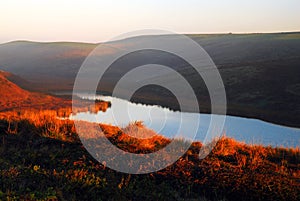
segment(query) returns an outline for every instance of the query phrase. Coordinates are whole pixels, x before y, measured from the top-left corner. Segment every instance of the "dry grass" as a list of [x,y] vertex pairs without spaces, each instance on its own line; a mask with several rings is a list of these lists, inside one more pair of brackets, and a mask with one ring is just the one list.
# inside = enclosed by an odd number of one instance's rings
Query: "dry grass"
[[[118,199],[131,199],[133,194],[138,199],[149,199],[153,198],[171,200],[203,199],[212,200],[239,200],[243,199],[248,200],[300,200],[300,148],[280,148],[266,147],[259,145],[248,145],[227,137],[218,138],[216,145],[210,154],[203,161],[198,158],[199,151],[202,146],[201,142],[193,142],[188,151],[174,164],[156,173],[140,176],[121,174],[104,167],[96,161],[86,152],[75,155],[82,148],[77,137],[74,121],[59,119],[57,111],[51,110],[33,111],[11,112],[3,114],[0,119],[0,133],[2,137],[0,142],[1,166],[2,186],[6,186],[3,190],[0,186],[0,192],[10,196],[26,192],[20,190],[17,182],[30,183],[35,177],[39,178],[42,185],[34,188],[62,200],[67,195],[61,192],[71,193],[74,199],[87,199],[96,195],[106,199],[110,194],[111,200]],[[119,148],[132,153],[148,153],[156,151],[167,145],[171,140],[159,135],[153,135],[153,131],[145,128],[141,122],[135,122],[122,129],[114,126],[99,124],[100,128],[108,139]],[[25,162],[17,160],[16,156],[24,158]],[[45,190],[43,186],[51,186]],[[91,123],[86,123],[87,129]],[[73,194],[77,191],[84,193]],[[19,180],[13,178],[24,178]],[[151,138],[143,138],[147,136]]]
[[168,144],[170,140],[162,136],[157,134],[152,130],[147,128],[140,122],[135,122],[130,124],[126,127],[122,129],[114,126],[107,125],[101,124],[100,126],[106,137],[114,144],[120,148],[126,151],[133,153],[149,153],[157,151]]

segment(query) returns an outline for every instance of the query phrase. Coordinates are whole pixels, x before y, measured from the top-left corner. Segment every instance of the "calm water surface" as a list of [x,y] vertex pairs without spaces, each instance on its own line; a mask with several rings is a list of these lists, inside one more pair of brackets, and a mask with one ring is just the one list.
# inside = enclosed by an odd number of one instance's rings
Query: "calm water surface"
[[[195,129],[196,133],[195,140],[203,141],[208,130],[208,128],[212,115],[206,114],[175,112],[159,106],[152,106],[132,103],[128,101],[113,97],[97,95],[97,96],[85,94],[81,94],[80,97],[88,99],[99,99],[112,102],[112,107],[105,112],[99,112],[95,115],[88,112],[71,115],[70,118],[74,120],[83,120],[93,122],[109,124],[117,126],[124,127],[130,123],[136,121],[143,121],[146,126],[167,137],[174,137],[175,135],[184,136],[189,135],[189,133],[178,133],[179,130],[189,132],[194,126],[197,120],[198,129]],[[226,115],[223,134],[224,132],[227,136],[249,144],[258,144],[289,147],[300,147],[300,129],[287,127],[274,124],[255,119],[245,118]],[[180,123],[183,119],[185,123],[184,127],[179,129]]]

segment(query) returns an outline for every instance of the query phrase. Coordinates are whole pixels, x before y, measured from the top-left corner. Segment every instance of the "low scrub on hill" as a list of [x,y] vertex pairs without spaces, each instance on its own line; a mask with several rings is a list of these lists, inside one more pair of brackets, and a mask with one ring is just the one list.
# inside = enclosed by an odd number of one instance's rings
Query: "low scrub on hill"
[[[201,142],[194,142],[183,156],[173,164],[164,169],[154,173],[139,175],[124,174],[113,170],[98,162],[86,151],[77,135],[73,121],[57,118],[57,111],[49,111],[13,113],[1,114],[0,124],[0,200],[291,200],[300,200],[300,148],[284,148],[266,147],[258,145],[248,145],[226,137],[218,138],[216,145],[208,156],[204,159],[200,160],[198,156],[199,151],[202,146]],[[148,153],[156,151],[165,146],[173,140],[157,135],[147,128],[140,122],[135,122],[122,129],[107,125],[99,125],[107,138],[119,148],[132,153]],[[148,138],[136,138],[141,135]],[[179,144],[184,142],[179,140]]]

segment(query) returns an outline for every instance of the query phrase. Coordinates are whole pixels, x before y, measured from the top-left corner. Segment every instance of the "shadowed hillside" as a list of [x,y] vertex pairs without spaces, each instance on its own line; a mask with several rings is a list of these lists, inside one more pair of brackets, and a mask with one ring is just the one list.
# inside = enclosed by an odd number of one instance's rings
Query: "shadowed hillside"
[[[227,34],[205,35],[188,35],[206,50],[217,66],[223,79],[228,99],[228,114],[261,119],[284,125],[300,127],[300,86],[300,33],[253,34]],[[33,88],[45,91],[72,91],[74,80],[77,72],[85,58],[98,44],[58,42],[60,43],[41,43],[21,41],[0,44],[0,65],[3,69],[16,74],[31,82]],[[107,73],[98,90],[109,94],[117,81],[130,67],[132,63],[136,64],[155,61],[172,67],[185,76],[193,87],[200,103],[200,111],[210,113],[210,104],[207,90],[201,78],[188,66],[184,66],[174,60],[148,51],[147,54],[140,53],[119,61],[118,65]],[[150,86],[142,89],[134,95],[133,100],[150,104],[159,104],[176,110],[179,109],[176,100],[161,88]],[[123,46],[133,41],[131,39],[116,41],[115,45]],[[139,39],[143,40],[152,37],[173,37],[171,36],[146,36]],[[154,79],[161,79],[161,77],[155,77]]]

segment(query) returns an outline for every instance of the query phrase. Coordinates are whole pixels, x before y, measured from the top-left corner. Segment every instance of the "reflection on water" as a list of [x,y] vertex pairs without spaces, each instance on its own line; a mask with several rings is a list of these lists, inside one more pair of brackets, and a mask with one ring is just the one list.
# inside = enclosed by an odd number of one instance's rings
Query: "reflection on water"
[[[136,121],[143,121],[146,126],[154,130],[158,133],[168,137],[174,137],[183,136],[190,139],[195,138],[190,134],[195,129],[195,125],[199,125],[196,133],[195,140],[202,141],[204,140],[211,120],[211,114],[204,114],[175,112],[159,106],[152,106],[132,103],[128,101],[113,97],[105,96],[80,95],[81,97],[91,99],[99,99],[107,101],[111,101],[112,105],[106,112],[100,112],[96,115],[87,112],[83,113],[79,113],[70,117],[72,120],[83,120],[93,122],[98,122],[124,127],[130,123]],[[227,116],[224,127],[224,132],[228,137],[232,137],[239,141],[243,141],[249,144],[259,144],[276,146],[295,147],[300,146],[300,129],[287,127],[265,122],[260,120],[231,116]],[[186,124],[180,124],[182,120]],[[186,126],[180,128],[180,125]],[[186,133],[178,133],[181,132],[188,132]]]

